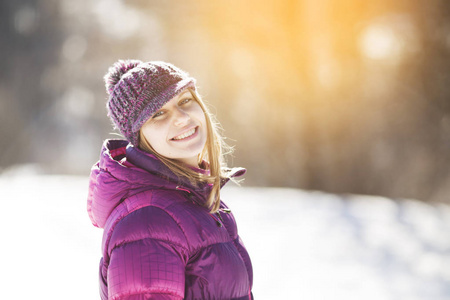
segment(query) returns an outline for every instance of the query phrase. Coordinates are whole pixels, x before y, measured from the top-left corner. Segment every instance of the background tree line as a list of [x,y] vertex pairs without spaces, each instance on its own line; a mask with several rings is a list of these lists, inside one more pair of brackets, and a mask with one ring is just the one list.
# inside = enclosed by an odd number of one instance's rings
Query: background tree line
[[63,0],[9,1],[0,2],[0,80],[0,167],[4,170],[16,165],[34,163],[42,172],[88,174],[90,166],[96,161],[103,138],[114,137],[105,109],[106,95],[102,78],[108,67],[119,58],[137,58],[143,60],[166,60],[187,70],[198,80],[200,92],[218,116],[230,144],[236,147],[235,155],[229,158],[230,163],[248,168],[245,185],[282,186],[342,193],[378,194],[394,198],[414,198],[426,201],[447,201],[450,190],[450,22],[450,2],[443,0],[417,1],[298,0],[280,1],[177,1]]

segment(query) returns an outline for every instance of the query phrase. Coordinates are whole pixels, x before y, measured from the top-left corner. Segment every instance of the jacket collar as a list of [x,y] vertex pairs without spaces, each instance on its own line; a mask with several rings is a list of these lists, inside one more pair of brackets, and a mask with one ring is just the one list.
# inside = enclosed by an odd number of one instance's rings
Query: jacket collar
[[[197,186],[192,185],[186,177],[179,178],[155,156],[129,145],[127,141],[123,140],[106,140],[102,149],[100,159],[92,168],[90,177],[88,201],[88,211],[92,221],[95,226],[102,227],[110,214],[115,207],[127,197],[145,190],[154,189],[181,190],[193,195],[192,200],[196,201],[199,205],[204,206],[211,190],[211,186],[205,183]],[[231,177],[241,176],[247,171],[242,168],[236,168],[232,169],[225,169],[226,178],[222,179],[221,186],[225,185]]]

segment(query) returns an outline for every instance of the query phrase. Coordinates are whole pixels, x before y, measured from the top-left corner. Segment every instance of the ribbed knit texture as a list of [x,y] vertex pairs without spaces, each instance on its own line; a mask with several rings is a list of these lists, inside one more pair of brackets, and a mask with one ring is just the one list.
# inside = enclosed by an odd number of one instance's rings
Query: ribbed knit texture
[[107,104],[108,114],[115,126],[128,141],[137,146],[139,142],[139,131],[143,124],[157,111],[166,103],[178,94],[188,88],[195,89],[195,79],[191,77],[184,71],[169,63],[160,61],[144,62],[137,60],[120,60],[110,67],[104,78],[107,92],[109,96]]

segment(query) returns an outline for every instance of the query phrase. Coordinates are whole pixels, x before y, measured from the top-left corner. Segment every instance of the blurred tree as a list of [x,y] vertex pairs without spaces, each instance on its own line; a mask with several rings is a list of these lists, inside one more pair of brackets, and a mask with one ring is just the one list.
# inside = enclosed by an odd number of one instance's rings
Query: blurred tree
[[57,47],[61,42],[62,37],[61,26],[56,1],[46,0],[47,1],[1,1],[0,6],[1,31],[0,36],[0,55],[4,58],[0,62],[0,94],[1,98],[0,109],[1,123],[0,128],[0,167],[6,167],[18,163],[31,162],[35,159],[34,154],[40,150],[32,149],[30,142],[37,131],[41,130],[40,125],[52,100],[52,96],[49,90],[44,88],[42,84],[42,75],[45,71],[58,63],[58,56]]

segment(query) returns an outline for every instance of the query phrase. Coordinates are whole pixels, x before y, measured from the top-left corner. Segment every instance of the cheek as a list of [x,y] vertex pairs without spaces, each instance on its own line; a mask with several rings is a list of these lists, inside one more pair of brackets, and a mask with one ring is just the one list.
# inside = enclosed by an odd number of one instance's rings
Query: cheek
[[165,141],[166,139],[165,135],[162,133],[164,132],[163,128],[160,128],[156,126],[146,126],[146,127],[142,129],[142,132],[145,137],[150,145],[154,148],[157,147]]
[[192,113],[195,117],[195,118],[201,122],[203,126],[206,126],[206,119],[203,111],[199,105]]

